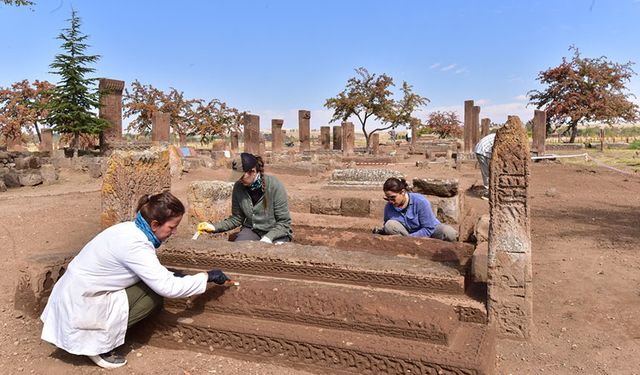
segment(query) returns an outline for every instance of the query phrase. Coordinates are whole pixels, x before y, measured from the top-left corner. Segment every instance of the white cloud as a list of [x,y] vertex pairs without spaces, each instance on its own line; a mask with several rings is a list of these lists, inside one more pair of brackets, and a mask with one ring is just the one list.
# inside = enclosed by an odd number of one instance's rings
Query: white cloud
[[454,71],[456,72],[453,73],[458,74],[467,73],[468,71],[469,70],[465,68],[461,68]]
[[527,101],[528,99],[527,95],[523,94],[519,95],[518,95],[514,97],[515,100],[520,101]]
[[441,71],[448,71],[455,68],[458,65],[456,64],[452,64],[448,65],[442,68]]
[[440,66],[441,64],[437,62],[437,63],[432,64],[429,68],[430,69],[434,69]]

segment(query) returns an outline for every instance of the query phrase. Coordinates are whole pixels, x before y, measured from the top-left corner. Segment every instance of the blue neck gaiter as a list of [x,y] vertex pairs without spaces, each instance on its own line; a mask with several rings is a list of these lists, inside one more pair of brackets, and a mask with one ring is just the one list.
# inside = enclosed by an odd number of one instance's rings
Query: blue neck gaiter
[[262,184],[262,177],[260,173],[258,173],[254,182],[248,187],[249,189],[249,190],[253,191],[258,189],[261,188]]
[[134,222],[139,229],[146,235],[149,240],[153,244],[156,249],[161,245],[161,242],[156,236],[153,232],[150,226],[147,222],[142,216],[139,210],[136,216]]

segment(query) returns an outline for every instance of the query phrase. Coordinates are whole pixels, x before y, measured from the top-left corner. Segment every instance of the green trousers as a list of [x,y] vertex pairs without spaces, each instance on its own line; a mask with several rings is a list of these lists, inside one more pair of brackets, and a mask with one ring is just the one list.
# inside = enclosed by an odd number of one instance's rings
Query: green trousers
[[128,327],[130,327],[136,323],[143,319],[162,306],[163,299],[149,287],[141,281],[125,289],[128,298],[129,308]]

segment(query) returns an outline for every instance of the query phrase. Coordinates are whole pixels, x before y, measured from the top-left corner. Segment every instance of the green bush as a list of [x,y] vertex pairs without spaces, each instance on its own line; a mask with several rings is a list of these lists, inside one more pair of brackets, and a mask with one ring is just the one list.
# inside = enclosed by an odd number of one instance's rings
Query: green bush
[[634,141],[630,143],[629,148],[632,149],[637,150],[635,149],[640,149],[640,140],[634,140]]

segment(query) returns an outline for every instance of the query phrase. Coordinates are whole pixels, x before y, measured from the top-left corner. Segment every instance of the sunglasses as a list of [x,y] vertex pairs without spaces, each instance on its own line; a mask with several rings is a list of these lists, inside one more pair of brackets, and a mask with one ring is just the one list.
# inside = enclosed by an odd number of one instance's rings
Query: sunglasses
[[401,195],[397,195],[393,196],[385,196],[382,198],[386,201],[394,201]]

